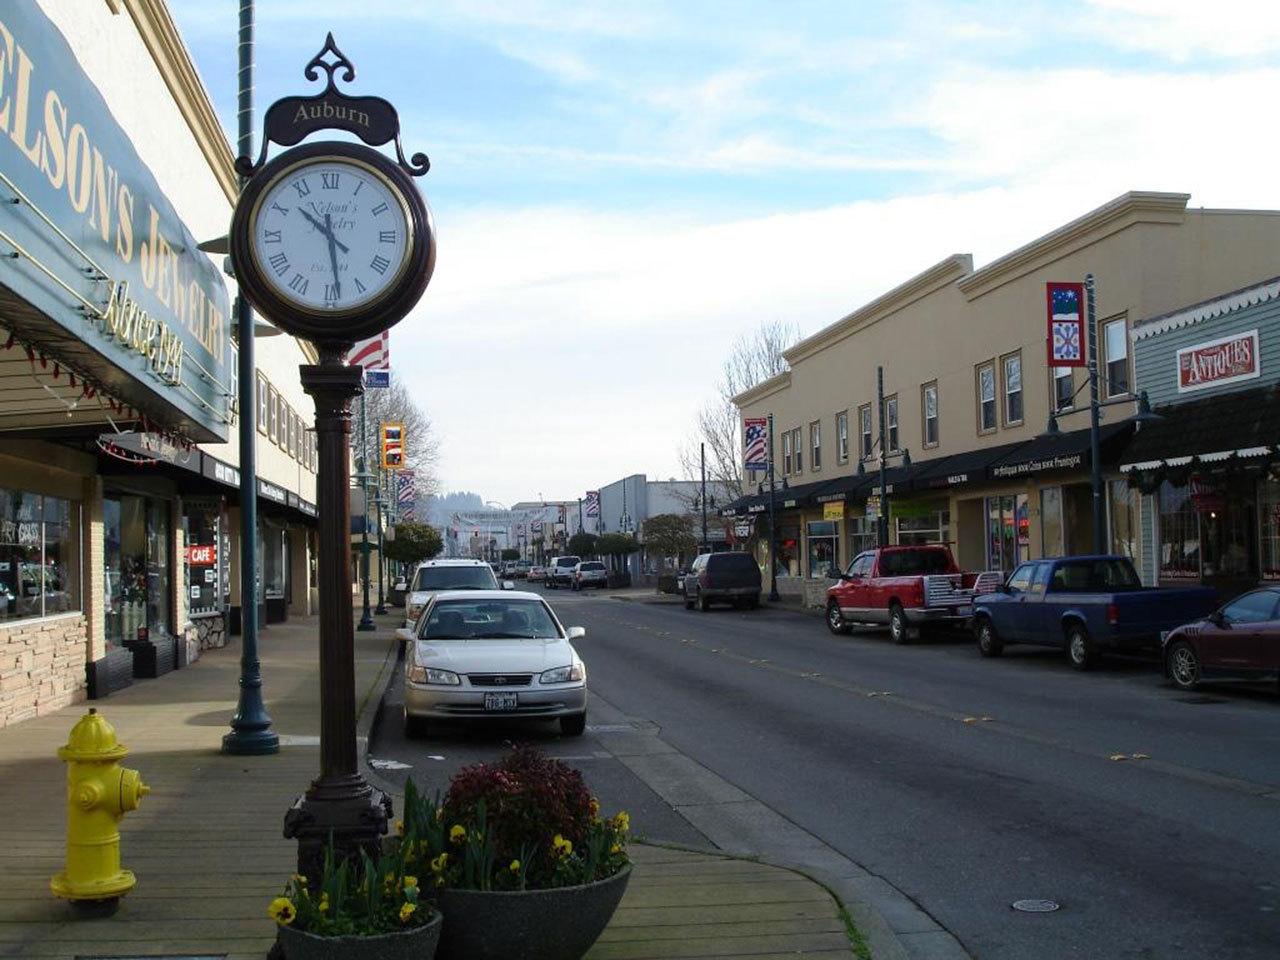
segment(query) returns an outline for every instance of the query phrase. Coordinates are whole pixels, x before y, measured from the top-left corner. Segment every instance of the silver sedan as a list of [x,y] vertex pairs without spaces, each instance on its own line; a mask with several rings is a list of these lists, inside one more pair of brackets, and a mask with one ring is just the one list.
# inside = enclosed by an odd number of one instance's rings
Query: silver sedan
[[407,737],[421,736],[430,720],[483,720],[519,718],[558,719],[563,735],[578,736],[585,730],[587,702],[586,668],[571,642],[586,635],[582,627],[565,628],[542,597],[535,593],[506,591],[444,591],[436,594],[414,627],[398,631],[407,648],[404,681],[404,729]]

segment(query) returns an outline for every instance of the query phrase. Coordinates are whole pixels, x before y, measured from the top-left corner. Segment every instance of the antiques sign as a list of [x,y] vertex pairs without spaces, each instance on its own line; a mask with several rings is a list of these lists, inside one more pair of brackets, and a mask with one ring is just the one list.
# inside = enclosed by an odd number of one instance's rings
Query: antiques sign
[[1178,392],[1183,393],[1258,378],[1260,373],[1258,330],[1254,329],[1179,350],[1177,354]]

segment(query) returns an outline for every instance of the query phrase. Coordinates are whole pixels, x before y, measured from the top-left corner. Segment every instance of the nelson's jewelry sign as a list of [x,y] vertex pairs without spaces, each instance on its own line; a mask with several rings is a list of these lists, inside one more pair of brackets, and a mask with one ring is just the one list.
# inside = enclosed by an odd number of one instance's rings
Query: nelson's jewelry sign
[[60,32],[32,0],[17,0],[0,6],[0,199],[0,293],[8,326],[34,342],[56,341],[71,361],[160,422],[199,440],[226,440],[233,391],[228,294],[220,273],[196,243]]

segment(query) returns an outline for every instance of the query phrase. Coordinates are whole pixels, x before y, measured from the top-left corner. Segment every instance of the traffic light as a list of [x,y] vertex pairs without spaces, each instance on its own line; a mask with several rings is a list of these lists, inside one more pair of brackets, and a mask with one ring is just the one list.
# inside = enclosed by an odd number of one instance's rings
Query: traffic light
[[380,441],[382,464],[383,468],[389,470],[398,470],[404,466],[404,424],[397,422],[385,422],[380,425]]

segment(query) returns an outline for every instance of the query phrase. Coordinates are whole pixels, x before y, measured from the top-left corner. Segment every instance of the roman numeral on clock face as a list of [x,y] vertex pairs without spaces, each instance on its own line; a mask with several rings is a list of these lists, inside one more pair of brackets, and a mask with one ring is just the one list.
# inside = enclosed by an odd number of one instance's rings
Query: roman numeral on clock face
[[397,235],[396,231],[392,230],[390,231],[380,231],[379,236],[380,242],[395,244]]
[[377,254],[371,262],[370,267],[380,274],[384,274],[390,265],[391,261]]
[[375,216],[380,215],[388,210],[388,205],[385,203],[381,203],[370,210]]
[[328,190],[334,190],[339,188],[340,174],[337,172],[322,172],[322,188]]
[[268,230],[264,232],[264,242],[269,243],[280,243],[282,239],[282,230]]
[[273,202],[270,209],[277,211],[286,217],[289,213],[288,209],[282,206],[277,202]]
[[286,255],[282,253],[278,253],[271,256],[268,261],[273,270],[276,272],[277,276],[282,276],[289,271],[289,261]]
[[301,295],[305,295],[310,281],[301,274],[295,274],[289,284],[290,288]]
[[310,192],[310,187],[305,178],[300,178],[292,182],[291,186],[295,189],[300,197],[307,196]]
[[325,283],[324,300],[329,303],[337,302],[339,296],[337,284],[331,284]]
[[366,287],[359,278],[355,278],[354,283],[358,292],[362,293],[366,291]]

